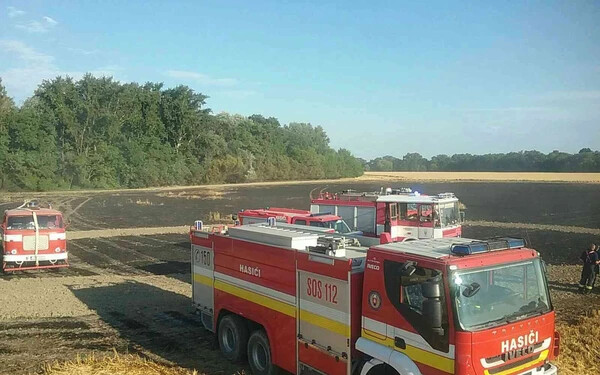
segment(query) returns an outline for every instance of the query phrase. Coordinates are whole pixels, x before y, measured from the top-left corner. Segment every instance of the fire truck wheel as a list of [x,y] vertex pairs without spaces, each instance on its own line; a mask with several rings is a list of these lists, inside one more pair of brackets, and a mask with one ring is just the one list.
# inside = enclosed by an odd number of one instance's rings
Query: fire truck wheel
[[220,349],[225,358],[235,363],[243,362],[246,358],[246,350],[248,342],[248,329],[243,319],[235,315],[227,315],[221,319],[218,328],[218,340]]
[[374,367],[366,374],[369,375],[398,375],[398,373],[395,369],[390,366],[386,364],[382,364]]
[[267,336],[263,330],[257,330],[252,333],[248,342],[248,360],[251,371],[254,375],[275,375],[280,373],[279,368],[272,363],[269,341]]

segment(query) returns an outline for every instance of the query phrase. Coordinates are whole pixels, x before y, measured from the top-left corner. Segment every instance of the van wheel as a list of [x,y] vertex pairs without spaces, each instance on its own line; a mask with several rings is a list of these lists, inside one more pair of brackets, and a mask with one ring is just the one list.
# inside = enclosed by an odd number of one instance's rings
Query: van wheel
[[248,342],[248,360],[251,370],[254,375],[275,375],[280,373],[279,368],[272,363],[272,357],[271,357],[269,341],[264,331],[260,330],[257,330],[252,333]]
[[243,319],[235,315],[227,315],[220,320],[218,328],[218,339],[220,350],[225,358],[235,363],[239,363],[244,361],[246,357],[246,352],[248,341],[248,329]]

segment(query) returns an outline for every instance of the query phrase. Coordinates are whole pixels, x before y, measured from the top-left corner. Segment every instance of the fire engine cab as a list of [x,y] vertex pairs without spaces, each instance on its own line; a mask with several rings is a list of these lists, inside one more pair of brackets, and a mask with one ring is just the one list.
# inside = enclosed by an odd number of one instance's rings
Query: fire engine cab
[[238,213],[240,224],[251,224],[267,222],[267,218],[274,218],[278,222],[300,225],[305,225],[313,227],[330,229],[331,232],[346,233],[351,232],[347,224],[343,221],[341,217],[327,213],[311,213],[311,211],[286,208],[271,207],[263,209],[253,209],[243,210]]
[[436,195],[423,195],[408,188],[395,189],[387,188],[377,192],[359,192],[348,190],[336,194],[326,193],[320,193],[318,197],[311,200],[310,212],[321,213],[325,212],[339,216],[354,230],[362,231],[364,235],[377,237],[385,232],[391,234],[391,242],[419,239],[450,237],[460,237],[462,233],[461,223],[464,215],[459,209],[459,201],[453,193],[444,193]]
[[35,202],[29,202],[20,207],[5,211],[0,228],[2,247],[2,271],[6,272],[36,269],[68,267],[68,254],[66,246],[66,234],[62,213],[49,207],[43,208]]
[[295,374],[426,375],[458,374],[469,375],[557,375],[557,368],[549,362],[559,354],[559,337],[555,330],[555,317],[547,286],[544,264],[536,251],[526,247],[523,239],[501,238],[483,241],[460,238],[445,238],[381,244],[367,248],[338,234],[304,231],[302,226],[294,225],[275,226],[271,223],[236,226],[221,232],[206,232],[199,228],[191,228],[192,299],[205,327],[216,334],[223,357],[238,363],[247,359],[253,374],[274,374],[283,369]]

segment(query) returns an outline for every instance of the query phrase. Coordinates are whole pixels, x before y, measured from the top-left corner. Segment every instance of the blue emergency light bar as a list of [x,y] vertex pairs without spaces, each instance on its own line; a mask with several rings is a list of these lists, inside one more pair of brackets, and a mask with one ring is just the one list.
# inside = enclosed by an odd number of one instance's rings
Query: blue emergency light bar
[[501,238],[496,238],[488,240],[474,241],[470,243],[458,244],[454,244],[450,247],[453,254],[462,256],[493,251],[512,249],[525,247],[525,240],[518,238],[505,237]]

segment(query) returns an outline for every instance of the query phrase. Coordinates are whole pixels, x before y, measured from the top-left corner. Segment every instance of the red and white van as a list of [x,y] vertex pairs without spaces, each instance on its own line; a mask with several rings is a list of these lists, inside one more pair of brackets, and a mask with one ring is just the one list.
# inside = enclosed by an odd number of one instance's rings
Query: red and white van
[[68,254],[66,244],[66,232],[62,213],[49,207],[41,208],[34,203],[30,203],[15,209],[5,210],[0,229],[2,248],[2,270],[5,272],[36,269],[68,267]]

